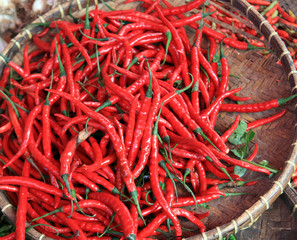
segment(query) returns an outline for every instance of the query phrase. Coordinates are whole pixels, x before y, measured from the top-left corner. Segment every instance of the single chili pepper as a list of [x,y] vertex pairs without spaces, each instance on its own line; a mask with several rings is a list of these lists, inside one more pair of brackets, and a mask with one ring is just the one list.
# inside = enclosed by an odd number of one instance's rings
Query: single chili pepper
[[289,40],[290,38],[289,32],[288,34],[286,31],[280,29],[278,30],[277,31],[278,35],[281,37]]
[[293,99],[297,96],[297,95],[292,95],[286,98],[274,99],[266,102],[251,104],[244,104],[240,105],[236,104],[222,104],[221,108],[220,109],[221,111],[234,112],[259,112],[269,110],[269,109],[277,107],[284,104]]
[[[42,114],[43,136],[49,136],[51,135],[51,131],[50,122],[49,120],[51,107],[49,103],[49,93],[48,93],[45,101],[43,107]],[[42,144],[45,157],[49,159],[52,159],[51,140],[50,142],[51,139],[46,137],[43,137],[42,140]]]
[[247,159],[248,161],[252,161],[254,159],[258,152],[258,145],[259,144],[255,143],[255,147],[253,152]]
[[[25,225],[27,209],[26,207],[27,203],[28,195],[28,188],[25,186],[21,186],[19,192],[19,199],[16,216],[16,227],[17,225],[16,232],[16,239],[24,239],[25,237]],[[22,176],[28,178],[30,175],[30,163],[27,161],[25,161],[24,164],[23,173],[22,171]]]
[[217,96],[220,96],[221,94],[225,93],[228,85],[229,79],[229,66],[226,58],[223,52],[222,42],[221,41],[220,48],[220,60],[222,67],[222,77],[221,79],[220,86],[217,92]]
[[51,52],[51,44],[40,39],[40,37],[36,35],[34,35],[32,39],[34,44],[40,49],[41,49],[46,52]]
[[[191,93],[191,102],[193,106],[195,112],[198,114],[200,113],[199,98],[199,83],[201,80],[200,81],[199,63],[198,48],[200,48],[200,45],[202,37],[202,29],[199,29],[199,33],[196,38],[194,43],[191,49],[191,60],[192,64],[190,69],[193,77],[194,81]],[[209,100],[207,100],[207,107],[209,104]],[[205,89],[204,87],[203,90]]]
[[62,197],[62,192],[60,189],[56,189],[56,188],[50,185],[34,179],[25,177],[15,176],[5,176],[0,178],[0,184],[10,184],[14,185],[25,186],[29,188],[33,188],[38,189],[45,192]]
[[195,164],[197,161],[197,159],[191,158],[193,159],[189,159],[186,164],[183,177],[183,182],[185,182],[186,177],[191,173],[193,169]]
[[175,7],[170,7],[166,9],[163,9],[162,12],[165,16],[169,15],[173,15],[176,16],[176,15],[184,13],[196,8],[200,6],[200,5],[204,3],[204,0],[196,0],[198,1],[194,1],[181,6]]
[[4,133],[10,130],[12,126],[11,122],[9,122],[0,127],[0,133]]
[[200,161],[197,161],[196,163],[196,167],[198,172],[199,180],[199,188],[200,194],[203,194],[207,189],[206,173],[203,165]]
[[7,83],[10,76],[10,71],[12,70],[8,67],[4,67],[3,72],[2,70],[2,75],[0,81],[0,87],[5,88],[6,88]]
[[251,99],[251,97],[242,97],[234,95],[231,95],[226,98],[229,98],[230,100],[237,101],[247,101]]
[[[71,63],[71,59],[70,54],[68,50],[67,46],[64,40],[60,34],[61,33],[59,33],[62,50],[63,58],[65,62],[65,71],[66,75],[67,83],[69,87],[70,92],[73,96],[78,97],[77,92],[78,90],[74,89],[76,88],[76,85],[74,81],[72,64]],[[71,108],[74,113],[74,107],[71,103]],[[59,60],[59,57],[58,58]]]
[[228,139],[235,130],[236,129],[238,125],[240,120],[240,116],[238,115],[237,115],[235,120],[231,127],[221,136],[221,139],[225,142],[227,142]]
[[269,1],[261,0],[247,0],[248,3],[255,5],[259,5],[266,6],[270,5],[270,2]]
[[283,116],[286,112],[286,110],[284,110],[279,113],[270,117],[254,121],[247,124],[247,128],[246,130],[252,129],[263,125],[271,122],[278,119],[279,118]]
[[28,44],[25,44],[23,55],[24,59],[24,64],[23,62],[24,66],[24,71],[29,74],[30,74],[30,68],[29,64],[30,65],[29,61],[28,50]]
[[140,94],[138,94],[134,99],[131,105],[130,111],[129,114],[129,119],[127,125],[125,140],[126,151],[128,152],[130,151],[130,147],[132,143],[134,130],[135,128],[135,120],[136,114],[137,102],[140,96]]
[[103,156],[105,156],[107,152],[107,151],[106,147],[109,142],[109,135],[105,134],[100,141],[100,146],[102,153]]
[[0,237],[0,240],[12,240],[16,238],[16,233],[14,232],[11,233],[5,236]]
[[277,172],[279,171],[268,167],[264,167],[258,164],[244,160],[240,160],[234,159],[224,154],[219,152],[216,150],[213,151],[216,156],[231,164],[249,169],[255,171],[265,173],[268,175],[272,172]]

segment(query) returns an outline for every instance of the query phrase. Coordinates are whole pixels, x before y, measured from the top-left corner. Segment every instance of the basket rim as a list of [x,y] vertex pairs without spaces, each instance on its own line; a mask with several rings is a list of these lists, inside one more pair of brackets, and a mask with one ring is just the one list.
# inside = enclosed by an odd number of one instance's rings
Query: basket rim
[[[285,161],[284,166],[277,180],[273,184],[271,188],[263,195],[258,198],[260,199],[238,217],[230,222],[207,231],[207,232],[183,239],[192,240],[221,239],[226,235],[237,232],[251,226],[262,214],[283,192],[291,177],[297,164],[297,149],[296,132],[295,130],[292,152],[288,154],[289,158]],[[243,16],[247,17],[265,37],[266,43],[270,47],[280,47],[276,53],[280,59],[292,88],[292,93],[297,93],[297,72],[292,59],[285,45],[279,36],[261,14],[245,0],[218,0],[235,8],[241,12]],[[38,18],[31,23],[41,23],[56,19],[62,19],[69,14],[66,12],[70,7],[74,10],[73,13],[84,10],[87,0],[77,0],[61,4]],[[3,54],[8,57],[13,56],[19,51],[26,41],[32,39],[33,35],[43,28],[35,25],[30,26],[15,36],[4,50]],[[5,215],[13,222],[15,222],[15,212],[13,206],[11,205],[2,191],[0,191],[0,207]],[[53,239],[42,234],[34,229],[30,229],[27,234],[35,239],[39,239],[48,240]],[[5,66],[5,61],[0,55],[0,74]],[[90,0],[90,7],[98,5],[98,0]]]

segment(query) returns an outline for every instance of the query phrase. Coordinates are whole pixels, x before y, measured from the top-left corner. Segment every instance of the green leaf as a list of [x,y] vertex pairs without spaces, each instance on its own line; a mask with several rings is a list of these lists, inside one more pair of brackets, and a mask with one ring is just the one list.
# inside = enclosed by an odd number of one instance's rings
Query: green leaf
[[243,155],[243,153],[241,149],[232,149],[231,152],[237,157],[241,159],[244,158]]
[[244,176],[245,172],[246,174],[247,169],[242,167],[236,166],[234,168],[234,174],[238,175],[240,177]]
[[241,120],[238,125],[234,132],[231,135],[228,139],[228,141],[232,144],[237,145],[241,144],[246,143],[246,139],[245,136],[247,127],[247,123]]
[[256,133],[251,130],[249,130],[246,135],[247,135],[246,138],[246,143],[248,143],[254,138],[255,134]]

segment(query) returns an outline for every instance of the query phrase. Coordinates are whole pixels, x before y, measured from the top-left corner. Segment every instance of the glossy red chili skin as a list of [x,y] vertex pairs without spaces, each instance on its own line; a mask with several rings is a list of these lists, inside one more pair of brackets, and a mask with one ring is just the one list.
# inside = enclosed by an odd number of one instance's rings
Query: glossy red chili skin
[[150,110],[148,112],[147,122],[145,128],[144,133],[141,144],[141,149],[139,158],[137,163],[135,167],[132,172],[134,177],[136,178],[140,175],[144,168],[147,164],[149,157],[150,152],[151,150],[152,138],[152,134],[153,124],[157,115],[161,102],[160,92],[160,88],[157,80],[153,77],[153,89],[154,95],[151,106]]
[[[19,199],[16,216],[16,226],[18,226],[16,229],[16,239],[24,239],[25,237],[25,226],[27,210],[28,189],[26,186],[21,186],[19,192]],[[27,161],[25,161],[23,171],[22,176],[28,178],[30,175],[30,170],[31,164]]]
[[250,128],[251,129],[261,126],[265,124],[267,124],[278,119],[283,116],[286,112],[286,110],[284,110],[279,113],[267,118],[261,119],[251,122],[247,124],[247,132]]
[[234,122],[229,129],[225,132],[223,134],[221,137],[224,142],[227,142],[229,137],[230,137],[233,132],[234,132],[238,125],[240,120],[240,117],[241,116],[237,115],[235,120]]
[[95,199],[105,204],[113,210],[118,216],[122,225],[122,228],[124,235],[127,239],[134,240],[136,237],[135,232],[136,232],[132,217],[127,207],[117,198],[110,194],[106,193],[92,193],[88,196],[92,199]]
[[11,71],[9,67],[5,67],[2,73],[0,81],[0,87],[1,87],[5,88],[9,79],[10,71]]
[[11,233],[5,236],[1,237],[0,236],[0,240],[14,240],[16,237],[16,233],[14,232]]
[[260,112],[268,110],[279,106],[277,99],[276,99],[261,103],[249,104],[240,104],[242,105],[236,104],[222,104],[220,108],[220,111],[233,112]]

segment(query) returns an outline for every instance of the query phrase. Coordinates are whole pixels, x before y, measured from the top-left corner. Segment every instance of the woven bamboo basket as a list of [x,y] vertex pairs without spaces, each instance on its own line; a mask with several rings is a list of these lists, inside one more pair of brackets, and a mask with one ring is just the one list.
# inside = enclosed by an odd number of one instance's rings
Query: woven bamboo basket
[[[294,128],[295,121],[294,102],[282,107],[288,109],[287,114],[278,121],[256,130],[256,136],[255,141],[259,147],[259,156],[254,160],[258,162],[267,158],[271,165],[282,170],[281,173],[270,179],[266,178],[262,180],[254,186],[248,187],[242,187],[229,191],[240,192],[247,191],[253,194],[224,198],[210,202],[210,216],[204,221],[208,231],[202,234],[191,232],[184,236],[187,240],[212,239],[221,239],[225,236],[251,226],[272,204],[284,190],[297,164],[296,132]],[[252,95],[253,101],[258,102],[287,96],[297,92],[297,72],[289,53],[285,45],[277,34],[265,19],[254,8],[244,0],[221,0],[227,7],[236,11],[248,19],[247,24],[251,25],[264,35],[266,46],[274,51],[280,60],[282,65],[276,64],[277,58],[272,54],[266,58],[254,51],[240,52],[230,48],[225,48],[224,50],[230,64],[230,73],[241,76],[240,80],[230,78],[230,88],[243,87],[241,94],[245,96]],[[22,64],[22,51],[25,43],[30,45],[32,35],[42,30],[41,26],[31,25],[13,39],[3,53],[17,63]],[[71,3],[67,2],[39,17],[34,23],[39,23],[56,19],[68,18],[67,14],[70,4],[72,11],[77,16],[83,15],[85,11],[86,0],[76,0]],[[0,192],[0,207],[2,211],[11,221],[15,223],[15,207],[12,206],[4,192]],[[228,128],[235,118],[234,114],[222,113],[219,123],[218,128],[223,131]],[[240,118],[249,121],[269,116],[276,113],[279,109],[268,113],[242,114]],[[115,0],[109,3],[114,9],[124,9],[136,7],[138,3],[124,5],[122,0]],[[47,240],[52,239],[32,229],[26,233],[33,239]],[[248,172],[244,177],[251,180],[260,177],[258,173]],[[89,1],[94,8],[96,4],[99,9],[109,10],[102,4],[98,4],[98,1]],[[170,2],[177,6],[183,4],[182,0],[175,0]],[[5,64],[0,58],[0,74]],[[169,236],[160,236],[160,239],[165,239]],[[189,35],[193,34],[193,30],[188,30]],[[183,225],[190,226],[188,222],[184,222]],[[199,212],[204,211],[198,208]]]

